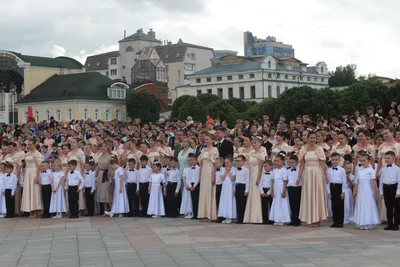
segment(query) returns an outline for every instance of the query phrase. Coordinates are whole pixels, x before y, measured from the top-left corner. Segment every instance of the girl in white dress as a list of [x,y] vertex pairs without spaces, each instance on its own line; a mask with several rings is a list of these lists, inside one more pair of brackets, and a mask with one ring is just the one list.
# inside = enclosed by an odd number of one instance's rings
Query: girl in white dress
[[114,189],[112,207],[110,212],[106,211],[105,210],[105,214],[111,217],[115,214],[119,214],[119,217],[123,217],[123,214],[129,213],[129,204],[125,184],[124,178],[125,176],[123,168],[119,166],[117,157],[112,156],[110,160],[110,166],[114,173],[114,178],[113,182],[116,184]]
[[354,213],[354,222],[358,228],[363,230],[372,229],[375,225],[380,224],[380,219],[378,211],[376,199],[377,199],[376,172],[373,168],[369,166],[370,155],[366,154],[359,157],[359,164],[361,164],[363,168],[360,168],[357,173],[353,196],[356,197],[356,203]]
[[[4,218],[6,214],[5,196],[2,195],[4,194],[0,194],[0,218]],[[5,175],[3,172],[3,164],[0,164],[0,192],[3,192],[4,181]]]
[[236,218],[236,202],[234,194],[235,190],[235,186],[236,168],[233,167],[232,160],[231,158],[227,157],[224,162],[225,162],[225,167],[223,172],[221,176],[221,180],[223,181],[219,205],[218,213],[218,217],[222,217],[226,219],[222,223],[230,224],[233,221],[231,220]]
[[67,211],[66,210],[66,205],[65,201],[63,184],[65,179],[64,178],[65,175],[62,169],[60,160],[55,160],[53,164],[53,172],[50,177],[50,181],[52,189],[52,194],[50,204],[49,212],[52,213],[56,213],[56,215],[52,218],[57,219],[63,218],[62,217],[62,213]]
[[346,193],[345,191],[344,206],[345,204],[344,211],[344,224],[348,224],[352,223],[353,219],[354,206],[353,199],[353,192],[352,192],[354,180],[355,180],[355,176],[352,174],[353,168],[353,166],[351,162],[347,161],[345,161],[344,168],[346,172],[347,186]]
[[165,212],[163,196],[166,196],[166,183],[164,175],[160,172],[161,168],[161,164],[157,161],[155,161],[152,166],[153,172],[150,177],[149,188],[149,193],[150,195],[148,208],[147,213],[149,215],[154,215],[151,217],[156,218],[160,216],[165,216]]
[[189,157],[185,160],[188,161],[187,167],[184,168],[182,176],[183,185],[182,194],[182,199],[180,209],[180,214],[185,215],[185,219],[191,219],[193,216],[193,209],[191,196],[190,185],[187,184],[187,180],[190,167],[189,168],[190,163],[189,162],[191,158]]
[[284,167],[285,157],[282,152],[281,154],[276,155],[274,161],[274,166],[275,168],[272,173],[271,194],[273,200],[270,213],[269,220],[274,221],[274,225],[284,225],[284,223],[291,223],[291,218],[289,201],[287,195],[287,186],[288,178],[287,169]]

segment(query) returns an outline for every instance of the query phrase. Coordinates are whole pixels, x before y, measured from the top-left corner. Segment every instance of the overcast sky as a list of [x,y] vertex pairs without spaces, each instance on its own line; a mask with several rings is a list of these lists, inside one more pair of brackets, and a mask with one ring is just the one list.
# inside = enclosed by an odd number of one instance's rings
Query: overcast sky
[[175,43],[180,37],[186,42],[221,49],[237,50],[243,55],[243,31],[250,30],[257,37],[275,36],[279,40],[294,46],[296,57],[304,62],[314,64],[319,61],[325,61],[331,71],[337,66],[352,63],[357,64],[359,74],[374,73],[378,75],[400,78],[400,53],[400,17],[397,12],[400,8],[400,0],[283,0],[279,1],[265,0],[253,0],[249,1],[237,0],[121,0],[14,0],[7,2],[6,9],[0,16],[0,50],[10,50],[31,55],[54,56],[64,55],[73,57],[83,62],[90,55],[118,49],[118,41],[123,38],[124,29],[131,35],[139,28],[143,28],[146,33],[152,27],[156,32],[156,37],[163,40],[170,40]]

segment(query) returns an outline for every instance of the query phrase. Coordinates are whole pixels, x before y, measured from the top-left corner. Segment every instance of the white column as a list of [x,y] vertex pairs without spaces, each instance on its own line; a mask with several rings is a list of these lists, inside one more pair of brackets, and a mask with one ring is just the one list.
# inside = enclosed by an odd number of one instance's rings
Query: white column
[[10,105],[10,93],[4,93],[4,97],[5,97],[4,101],[5,105],[5,120],[4,118],[5,123],[9,124],[10,123],[9,119]]

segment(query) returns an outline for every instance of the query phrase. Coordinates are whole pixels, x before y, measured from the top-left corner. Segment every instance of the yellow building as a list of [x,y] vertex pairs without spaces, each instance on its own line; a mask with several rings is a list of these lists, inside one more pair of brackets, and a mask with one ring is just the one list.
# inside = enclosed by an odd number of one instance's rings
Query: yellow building
[[18,123],[27,122],[30,106],[32,110],[31,116],[37,121],[47,121],[53,116],[57,122],[68,122],[72,120],[90,119],[95,120],[110,121],[115,119],[124,121],[126,120],[125,97],[129,86],[123,83],[116,82],[96,72],[60,75],[58,74],[54,75],[35,88],[26,96],[20,100],[15,105],[18,110]]
[[[74,59],[66,57],[59,57],[55,58],[31,56],[9,51],[4,51],[0,50],[0,77],[0,81],[4,76],[9,74],[9,78],[10,83],[7,83],[7,87],[11,90],[10,94],[0,93],[0,123],[9,123],[15,122],[18,117],[14,103],[30,93],[33,88],[35,88],[54,75],[61,75],[86,72],[84,66]],[[2,82],[2,92],[6,86]],[[17,94],[18,89],[22,90],[21,94]],[[22,81],[22,83],[16,81],[18,80]]]

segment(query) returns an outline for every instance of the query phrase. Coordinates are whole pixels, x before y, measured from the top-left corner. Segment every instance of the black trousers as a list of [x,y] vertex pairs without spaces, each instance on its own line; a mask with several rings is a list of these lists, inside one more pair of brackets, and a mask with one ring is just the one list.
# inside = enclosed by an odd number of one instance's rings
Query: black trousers
[[302,187],[300,186],[297,187],[293,186],[289,186],[288,188],[287,186],[289,200],[291,211],[291,224],[300,223],[299,214],[301,198],[301,193]]
[[142,216],[146,216],[147,214],[149,199],[149,191],[148,193],[149,186],[149,182],[145,183],[139,183],[140,197],[140,201],[142,208]]
[[7,218],[14,218],[15,214],[15,197],[11,197],[12,190],[10,189],[6,189],[5,191],[5,195],[6,207],[7,213],[6,214]]
[[193,211],[193,218],[196,219],[197,219],[198,215],[198,208],[199,200],[200,184],[198,184],[193,191],[190,192],[192,201]]
[[175,197],[175,192],[177,187],[177,183],[176,182],[174,183],[168,182],[167,187],[167,192],[166,201],[167,205],[166,212],[167,216],[173,217],[177,217],[178,215],[178,197]]
[[48,185],[42,185],[41,188],[42,193],[43,211],[43,217],[48,218],[50,217],[49,211],[51,198],[52,193],[52,189],[50,184]]
[[137,184],[135,183],[127,183],[127,194],[129,205],[129,210],[128,217],[139,216],[139,196],[136,195],[137,188]]
[[87,211],[87,215],[90,216],[94,216],[94,192],[92,195],[91,192],[92,188],[90,187],[86,187],[85,190],[85,198]]
[[[217,213],[218,215],[219,205],[221,195],[222,185],[223,184],[218,184],[217,186],[216,184],[216,199]],[[224,218],[218,217],[218,222],[222,222]]]
[[77,192],[78,188],[78,186],[69,186],[68,189],[68,199],[70,214],[70,218],[78,218],[79,207],[78,203],[79,199],[79,193]]
[[391,227],[395,226],[400,224],[400,220],[399,215],[400,217],[399,210],[399,199],[396,199],[395,197],[397,189],[397,183],[395,184],[390,184],[392,185],[387,184],[383,184],[383,193],[385,204],[387,211],[387,218],[388,226]]
[[245,191],[245,184],[236,184],[235,190],[236,206],[238,222],[241,223],[243,223],[244,216],[246,205],[247,200],[247,196],[244,195]]
[[[269,217],[269,212],[272,205],[273,199],[270,195],[269,196],[263,197],[261,197],[262,208],[263,224],[267,224],[270,222]],[[266,194],[270,189],[271,188],[263,188],[264,193]]]
[[344,199],[342,200],[340,196],[341,196],[342,192],[342,184],[338,184],[332,183],[330,184],[331,196],[332,208],[333,222],[334,224],[343,225],[344,217]]

